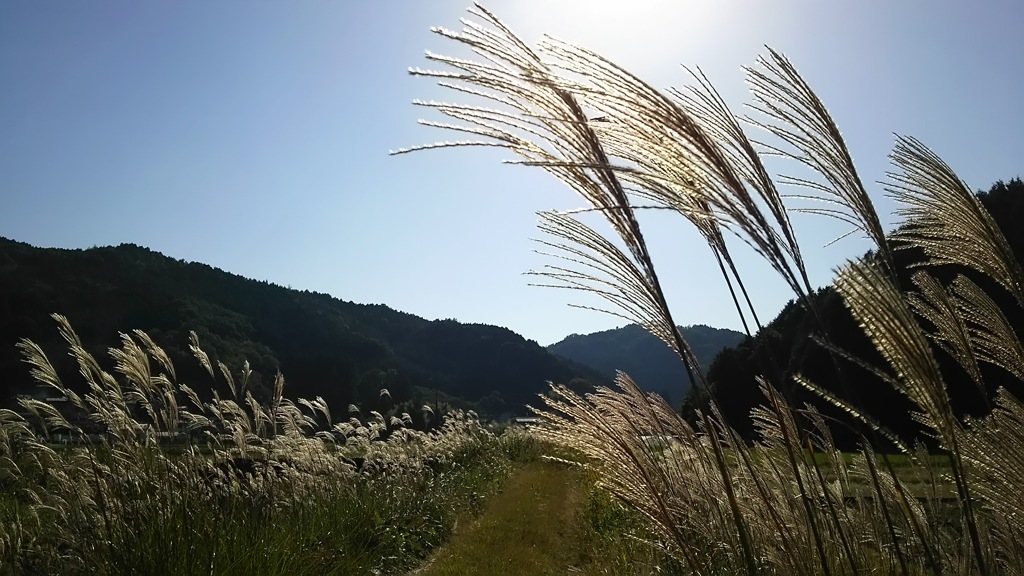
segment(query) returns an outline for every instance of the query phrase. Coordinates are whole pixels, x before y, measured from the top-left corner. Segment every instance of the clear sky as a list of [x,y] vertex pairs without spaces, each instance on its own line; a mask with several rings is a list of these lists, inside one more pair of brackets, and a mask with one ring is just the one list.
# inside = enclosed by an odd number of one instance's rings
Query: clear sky
[[[458,27],[467,0],[254,2],[246,1],[110,2],[0,2],[0,235],[41,246],[79,248],[132,242],[184,260],[204,262],[237,274],[364,303],[382,303],[420,316],[504,325],[543,344],[621,324],[615,318],[567,307],[567,303],[596,303],[572,292],[532,287],[524,272],[549,262],[532,252],[537,210],[579,208],[575,194],[537,169],[502,165],[509,153],[495,150],[443,150],[389,158],[388,150],[450,138],[415,122],[429,112],[410,105],[414,98],[454,99],[427,80],[407,75],[409,66],[427,67],[423,51],[457,52],[457,47],[428,32],[431,25]],[[947,160],[975,190],[1024,173],[1024,44],[1019,37],[1024,11],[1021,2],[914,1],[804,2],[495,0],[486,4],[530,43],[547,33],[597,50],[662,88],[686,83],[680,64],[699,65],[736,110],[748,101],[740,66],[752,64],[765,43],[786,53],[831,109],[883,214],[892,210],[877,182],[884,178],[893,132],[917,136]],[[653,251],[679,323],[739,327],[707,249],[681,219],[647,215]],[[842,230],[829,220],[797,215],[794,220],[817,285],[829,282],[834,266],[870,247],[856,238],[818,250]],[[767,267],[742,257],[762,318],[773,317],[791,295]]]

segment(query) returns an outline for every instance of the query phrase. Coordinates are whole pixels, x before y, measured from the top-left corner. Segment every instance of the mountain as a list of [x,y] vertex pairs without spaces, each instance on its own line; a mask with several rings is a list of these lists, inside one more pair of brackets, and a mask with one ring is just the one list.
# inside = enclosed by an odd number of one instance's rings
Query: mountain
[[546,389],[549,380],[581,387],[608,381],[594,371],[557,356],[506,328],[446,320],[430,321],[380,305],[356,304],[318,293],[299,291],[234,275],[204,264],[172,259],[154,251],[131,244],[80,250],[39,248],[0,237],[0,402],[9,404],[13,396],[35,388],[14,344],[25,337],[41,344],[67,384],[82,390],[82,382],[49,314],[66,315],[88,349],[109,369],[107,348],[118,345],[119,331],[143,330],[168,352],[177,370],[177,378],[209,397],[214,389],[226,394],[225,382],[213,383],[189,351],[189,331],[194,331],[214,362],[222,361],[237,373],[245,359],[254,371],[250,383],[255,395],[267,397],[278,369],[287,377],[286,394],[291,397],[324,397],[339,416],[350,402],[375,407],[381,388],[388,388],[394,402],[414,404],[444,399],[494,415],[520,411]]
[[[690,387],[685,369],[679,358],[667,345],[638,325],[632,324],[623,327],[586,335],[573,334],[558,342],[547,347],[549,351],[560,356],[591,367],[611,378],[617,369],[630,375],[643,389],[660,393],[672,406],[677,406]],[[700,365],[706,369],[722,348],[737,346],[746,336],[730,329],[720,329],[702,325],[681,328],[684,336],[691,346]]]

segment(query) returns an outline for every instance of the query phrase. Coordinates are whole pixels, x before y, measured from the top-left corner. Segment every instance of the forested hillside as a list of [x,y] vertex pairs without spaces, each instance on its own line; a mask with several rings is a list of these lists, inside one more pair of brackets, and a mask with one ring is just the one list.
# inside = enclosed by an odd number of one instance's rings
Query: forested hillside
[[[678,357],[666,344],[638,325],[632,324],[623,327],[585,335],[574,334],[548,347],[549,351],[579,363],[595,368],[611,378],[620,370],[630,375],[643,389],[661,394],[670,404],[677,406],[689,389],[690,384],[683,365]],[[684,336],[690,344],[699,363],[707,369],[717,354],[724,348],[737,345],[744,337],[741,333],[732,330],[715,328],[702,325],[681,327]]]
[[351,402],[374,407],[381,387],[389,389],[394,403],[449,400],[496,416],[506,412],[523,413],[523,406],[547,388],[546,381],[568,382],[581,378],[604,382],[600,374],[549,353],[542,347],[505,328],[446,320],[430,321],[380,305],[354,304],[325,294],[299,291],[234,275],[206,265],[176,260],[145,248],[129,244],[81,250],[43,249],[0,237],[0,397],[7,404],[15,394],[30,392],[29,372],[14,346],[21,337],[40,342],[69,384],[78,385],[77,367],[62,353],[57,328],[48,315],[58,313],[67,316],[89,351],[104,359],[106,348],[118,344],[118,333],[141,328],[168,351],[178,370],[178,379],[209,395],[212,382],[189,352],[189,330],[194,331],[210,356],[237,371],[247,358],[252,367],[251,389],[265,397],[278,369],[286,376],[289,397],[324,397],[333,409],[341,411]]
[[[863,331],[854,321],[838,295],[831,287],[825,287],[813,296],[820,319],[792,300],[756,337],[744,339],[738,346],[724,350],[709,367],[708,378],[728,421],[749,438],[755,430],[749,416],[751,408],[764,402],[755,382],[755,375],[764,375],[774,382],[781,382],[785,392],[796,405],[808,402],[818,407],[837,423],[832,430],[847,447],[853,446],[865,429],[853,422],[850,417],[794,383],[791,376],[798,373],[855,406],[904,438],[922,438],[920,427],[908,416],[911,406],[905,398],[868,369],[847,358],[828,353],[826,343],[869,366],[890,372]],[[941,347],[932,346],[952,396],[954,410],[959,414],[982,415],[989,410],[995,390],[1004,385],[1019,393],[1024,392],[1019,379],[1000,367],[984,363],[980,365],[984,386],[982,390]],[[1024,183],[1018,178],[1005,183],[1001,181],[977,195],[998,224],[1019,261],[1024,260],[1024,229],[1020,225],[1024,216]],[[947,287],[958,274],[963,274],[976,282],[988,292],[1018,332],[1024,324],[1024,315],[1007,291],[975,273],[956,266],[948,265],[930,270]],[[902,290],[914,290],[911,274],[923,259],[920,253],[899,247],[897,242],[890,240],[897,249],[894,253]],[[692,416],[695,409],[706,407],[706,400],[696,391],[691,391],[684,403],[684,413]]]

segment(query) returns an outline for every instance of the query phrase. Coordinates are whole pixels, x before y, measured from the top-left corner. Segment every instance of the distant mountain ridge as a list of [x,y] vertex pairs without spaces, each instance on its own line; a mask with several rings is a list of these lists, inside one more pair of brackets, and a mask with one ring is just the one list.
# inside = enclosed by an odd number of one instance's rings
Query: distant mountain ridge
[[[560,356],[591,367],[609,377],[614,377],[615,371],[620,370],[630,375],[642,389],[662,394],[672,406],[677,408],[690,387],[685,369],[678,357],[666,344],[638,325],[632,324],[622,327],[586,335],[574,334],[557,343],[548,346],[548,350]],[[706,371],[714,358],[722,349],[738,345],[746,336],[733,330],[716,328],[703,325],[681,327],[684,336],[691,346],[699,363]]]
[[286,394],[291,397],[324,397],[341,418],[350,402],[377,408],[380,388],[388,388],[394,403],[407,402],[417,408],[427,401],[456,401],[495,416],[506,412],[521,413],[551,381],[580,385],[608,382],[597,372],[559,357],[506,328],[446,320],[430,321],[380,305],[355,304],[324,294],[294,290],[228,273],[204,264],[181,261],[133,244],[77,250],[40,248],[0,237],[0,400],[9,404],[13,395],[31,390],[34,386],[14,344],[27,337],[42,345],[68,385],[80,386],[81,379],[49,315],[56,312],[67,316],[88,349],[108,368],[107,348],[118,345],[118,333],[139,329],[148,333],[172,357],[179,379],[208,396],[214,388],[226,394],[225,382],[213,383],[188,351],[188,331],[196,331],[202,348],[237,372],[245,359],[252,363],[254,393],[266,395],[278,369],[286,376]]

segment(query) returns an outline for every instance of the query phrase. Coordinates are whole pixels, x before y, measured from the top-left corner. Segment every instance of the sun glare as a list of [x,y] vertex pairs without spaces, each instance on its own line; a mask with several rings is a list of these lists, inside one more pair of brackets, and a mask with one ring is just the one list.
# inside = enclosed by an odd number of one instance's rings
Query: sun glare
[[675,67],[686,54],[690,60],[697,54],[704,53],[714,45],[718,32],[733,10],[729,3],[700,0],[683,2],[667,0],[606,1],[570,0],[554,2],[531,1],[489,3],[488,8],[519,32],[526,41],[536,41],[544,34],[578,44],[601,53],[641,74],[646,70],[665,70],[665,63]]

